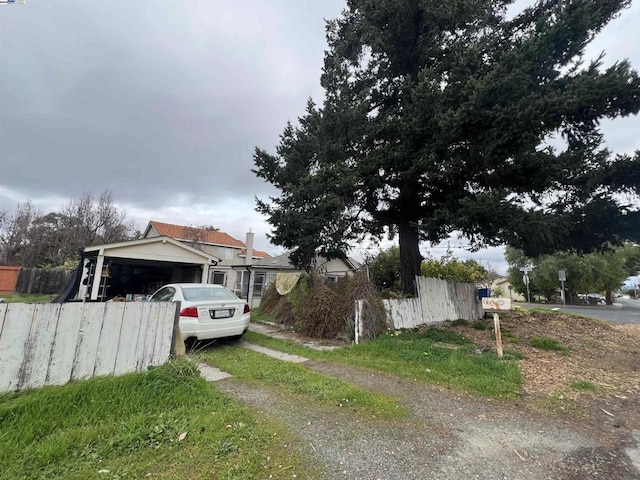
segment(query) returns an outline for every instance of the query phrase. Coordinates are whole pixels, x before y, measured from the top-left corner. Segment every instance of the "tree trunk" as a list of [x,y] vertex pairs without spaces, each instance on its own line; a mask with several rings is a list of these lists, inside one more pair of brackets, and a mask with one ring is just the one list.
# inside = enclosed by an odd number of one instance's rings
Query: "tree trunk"
[[605,299],[606,305],[613,305],[613,292],[610,290],[606,290],[605,295]]
[[417,228],[407,223],[402,223],[398,224],[399,232],[400,270],[401,286],[403,293],[413,296],[417,294],[415,281],[415,277],[421,274],[420,266],[423,258],[419,250],[419,237]]

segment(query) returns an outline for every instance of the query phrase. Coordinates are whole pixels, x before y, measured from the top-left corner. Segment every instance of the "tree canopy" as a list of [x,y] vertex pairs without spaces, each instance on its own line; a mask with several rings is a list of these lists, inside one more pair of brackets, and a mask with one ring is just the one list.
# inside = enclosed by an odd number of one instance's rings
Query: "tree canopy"
[[279,189],[279,196],[258,202],[258,207],[273,227],[272,242],[296,250],[292,260],[306,267],[317,252],[329,257],[343,256],[351,240],[369,236],[398,235],[403,289],[412,292],[414,275],[420,275],[419,241],[437,242],[458,231],[476,247],[506,243],[534,256],[569,249],[586,252],[631,238],[640,239],[640,214],[637,203],[640,181],[640,155],[613,155],[606,149],[598,121],[637,113],[640,108],[640,77],[625,59],[605,68],[603,56],[585,63],[584,49],[605,25],[631,3],[627,0],[542,0],[511,17],[506,11],[513,1],[482,0],[471,2],[388,0],[348,0],[343,16],[327,23],[327,49],[321,81],[326,96],[321,108],[309,102],[305,116],[285,128],[275,155],[256,148],[254,173]]

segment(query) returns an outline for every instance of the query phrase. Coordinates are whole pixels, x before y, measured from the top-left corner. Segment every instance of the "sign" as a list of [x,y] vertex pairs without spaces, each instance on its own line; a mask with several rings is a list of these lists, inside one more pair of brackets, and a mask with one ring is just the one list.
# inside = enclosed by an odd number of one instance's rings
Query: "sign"
[[512,300],[509,298],[498,298],[482,297],[482,306],[483,310],[489,310],[508,311],[513,310]]
[[524,274],[522,280],[523,278],[523,283],[528,286],[529,284],[529,276],[526,274]]
[[562,282],[566,281],[566,271],[564,270],[558,270],[558,280]]

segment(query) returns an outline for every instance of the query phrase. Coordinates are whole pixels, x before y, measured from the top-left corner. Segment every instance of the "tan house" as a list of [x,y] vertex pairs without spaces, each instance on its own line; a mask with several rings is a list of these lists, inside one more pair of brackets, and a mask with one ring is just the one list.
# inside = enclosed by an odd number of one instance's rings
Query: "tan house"
[[[143,238],[151,238],[159,236],[165,236],[170,237],[182,243],[219,259],[216,265],[209,268],[208,277],[204,282],[222,285],[238,293],[242,290],[243,274],[239,266],[250,264],[260,260],[271,258],[268,253],[253,249],[253,233],[248,233],[246,243],[234,238],[225,232],[215,231],[200,228],[150,221],[143,234]],[[247,251],[251,252],[251,260],[247,259]]]
[[526,301],[525,297],[514,289],[506,277],[499,277],[494,280],[491,286],[491,297],[497,297],[510,298],[514,301],[518,302],[522,302]]

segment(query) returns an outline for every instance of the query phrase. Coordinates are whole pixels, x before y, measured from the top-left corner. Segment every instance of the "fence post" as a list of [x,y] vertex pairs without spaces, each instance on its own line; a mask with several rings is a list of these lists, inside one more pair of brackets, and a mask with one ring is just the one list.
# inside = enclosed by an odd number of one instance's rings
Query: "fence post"
[[354,320],[354,328],[355,344],[358,344],[360,339],[362,326],[362,322],[363,300],[356,300],[356,308]]
[[493,314],[494,324],[494,328],[496,340],[497,352],[499,358],[503,358],[503,346],[502,344],[501,333],[499,315],[496,313]]

